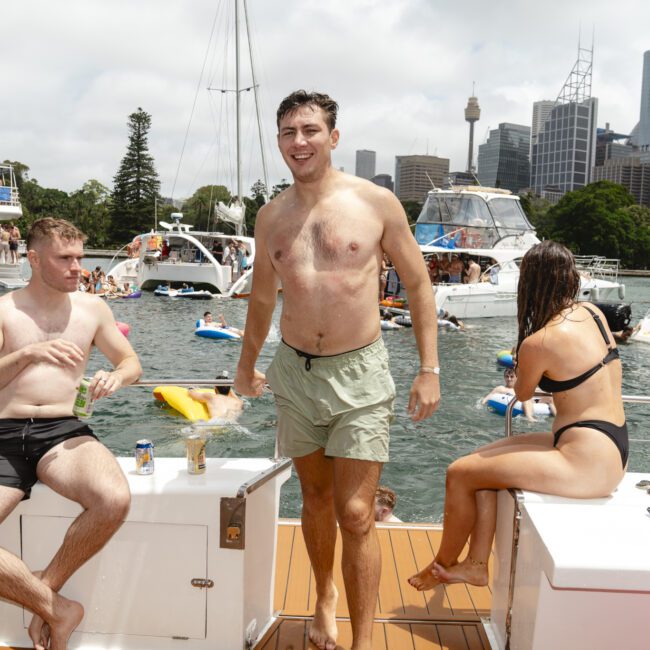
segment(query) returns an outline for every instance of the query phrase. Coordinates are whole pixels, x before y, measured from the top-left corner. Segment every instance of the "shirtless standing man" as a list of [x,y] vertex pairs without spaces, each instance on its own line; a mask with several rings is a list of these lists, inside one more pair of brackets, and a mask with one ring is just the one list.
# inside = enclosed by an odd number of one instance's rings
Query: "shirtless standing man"
[[353,632],[353,650],[369,650],[380,575],[380,551],[374,525],[374,498],[382,466],[388,459],[388,430],[395,393],[380,329],[377,304],[378,282],[383,252],[389,254],[407,291],[422,366],[414,377],[409,399],[409,412],[416,422],[430,416],[437,408],[440,396],[434,298],[423,258],[410,231],[403,208],[393,193],[364,180],[333,169],[330,156],[340,137],[335,125],[338,104],[326,95],[296,91],[282,102],[277,112],[279,148],[295,183],[258,212],[256,226],[256,260],[243,346],[234,385],[241,395],[260,396],[267,378],[254,367],[271,324],[279,281],[284,289],[281,322],[282,341],[267,375],[278,408],[278,437],[281,453],[293,458],[303,494],[302,527],[316,582],[317,601],[309,638],[321,649],[334,650],[337,636],[335,617],[337,594],[332,577],[337,521],[340,527],[343,543],[342,567]]
[[114,371],[99,370],[91,380],[90,390],[95,399],[107,396],[140,377],[141,367],[134,351],[116,326],[111,311],[100,298],[78,291],[84,235],[71,224],[62,220],[46,218],[33,223],[27,238],[28,259],[32,269],[32,277],[27,287],[0,297],[0,523],[10,514],[21,500],[28,498],[33,485],[38,479],[60,494],[80,504],[85,509],[68,529],[62,545],[46,568],[34,575],[21,559],[0,548],[0,597],[23,606],[35,613],[28,632],[36,649],[65,650],[68,639],[83,617],[83,607],[57,594],[59,590],[73,573],[102,548],[121,525],[129,510],[130,496],[127,482],[113,455],[98,441],[87,424],[72,416],[73,403],[93,345],[103,353],[114,367]]

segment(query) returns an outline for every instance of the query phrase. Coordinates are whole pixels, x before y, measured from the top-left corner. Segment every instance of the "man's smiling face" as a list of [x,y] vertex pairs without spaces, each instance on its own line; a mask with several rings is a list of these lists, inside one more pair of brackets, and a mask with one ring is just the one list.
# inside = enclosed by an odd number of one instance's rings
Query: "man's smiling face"
[[326,118],[325,112],[319,107],[312,105],[303,105],[283,117],[280,123],[278,137],[278,143],[282,156],[296,180],[309,182],[318,179],[331,164],[331,152],[338,144],[339,132],[335,129],[330,131]]

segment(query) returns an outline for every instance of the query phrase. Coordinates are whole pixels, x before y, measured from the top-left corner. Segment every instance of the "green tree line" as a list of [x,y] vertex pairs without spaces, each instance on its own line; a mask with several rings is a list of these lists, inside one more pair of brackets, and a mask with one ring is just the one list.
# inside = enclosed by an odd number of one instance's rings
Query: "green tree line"
[[[153,229],[156,215],[159,221],[166,220],[176,209],[160,196],[160,183],[154,160],[148,149],[148,134],[151,127],[151,115],[139,108],[127,118],[128,142],[126,152],[114,176],[112,190],[95,179],[88,180],[81,189],[68,193],[58,189],[42,187],[36,178],[30,178],[30,167],[22,162],[7,160],[3,162],[13,166],[24,216],[16,222],[23,234],[36,219],[47,217],[67,219],[81,229],[88,237],[87,245],[91,248],[118,248],[128,243],[136,235]],[[231,192],[222,184],[199,187],[183,206],[184,222],[192,225],[198,230],[215,229],[214,206],[218,200],[228,204],[232,198]],[[251,187],[250,196],[244,197],[247,232],[253,232],[257,212],[265,203],[268,188],[259,180]],[[271,196],[275,196],[289,185],[284,179],[272,188]],[[218,228],[226,232],[233,228],[227,224],[220,223]]]
[[624,268],[647,269],[650,264],[650,208],[634,204],[635,200],[623,186],[609,181],[599,181],[565,194],[556,205],[552,205],[547,201],[529,194],[522,197],[522,206],[540,238],[556,240],[564,244],[576,254],[601,256],[620,259]]

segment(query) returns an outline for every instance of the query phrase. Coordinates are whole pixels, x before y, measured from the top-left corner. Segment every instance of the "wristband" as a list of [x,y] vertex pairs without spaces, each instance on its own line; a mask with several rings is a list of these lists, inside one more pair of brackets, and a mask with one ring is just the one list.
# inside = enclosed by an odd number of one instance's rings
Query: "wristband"
[[440,375],[440,367],[438,366],[433,367],[425,366],[421,366],[418,372],[418,374],[431,374]]

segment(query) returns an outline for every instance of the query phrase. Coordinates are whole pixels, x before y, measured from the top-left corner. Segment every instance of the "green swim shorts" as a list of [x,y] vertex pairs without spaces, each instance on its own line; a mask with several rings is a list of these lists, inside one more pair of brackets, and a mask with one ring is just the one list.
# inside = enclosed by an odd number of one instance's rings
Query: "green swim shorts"
[[388,462],[389,426],[392,419],[395,388],[388,366],[388,356],[382,338],[369,345],[353,351],[331,356],[313,357],[293,348],[282,341],[265,376],[275,396],[278,415],[278,441],[281,454],[288,457],[300,457],[325,448],[325,455],[380,462]]

